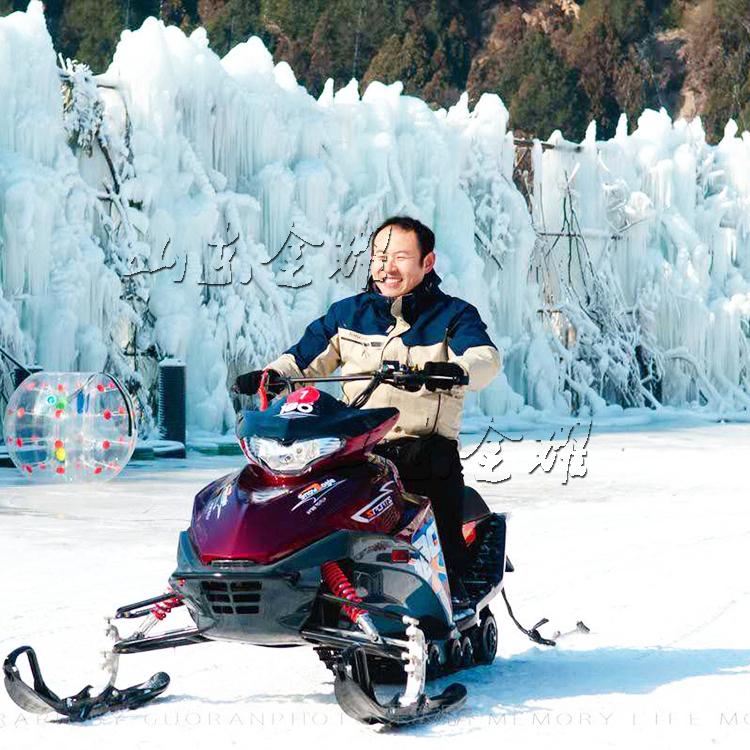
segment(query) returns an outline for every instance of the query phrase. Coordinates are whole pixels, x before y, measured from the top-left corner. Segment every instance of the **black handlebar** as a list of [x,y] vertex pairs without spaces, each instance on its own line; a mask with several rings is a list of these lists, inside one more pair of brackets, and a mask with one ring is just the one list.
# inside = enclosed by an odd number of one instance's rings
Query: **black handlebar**
[[280,384],[284,383],[289,385],[314,382],[350,382],[366,380],[377,380],[378,384],[384,383],[409,390],[413,387],[415,391],[423,386],[433,385],[439,388],[448,388],[456,386],[468,385],[469,381],[468,375],[455,376],[449,375],[428,375],[419,370],[400,363],[393,363],[385,361],[381,370],[370,373],[366,373],[355,375],[331,376],[291,377],[280,375],[276,375],[271,382]]
[[294,385],[306,383],[325,382],[343,382],[370,381],[361,393],[353,399],[349,406],[355,408],[360,408],[367,402],[375,389],[382,384],[387,384],[407,391],[414,392],[425,386],[432,390],[438,389],[446,390],[456,386],[464,386],[469,384],[469,377],[465,373],[459,376],[449,375],[428,375],[413,367],[394,361],[384,361],[381,369],[372,373],[365,373],[357,375],[296,377],[291,377],[274,373],[269,377],[269,383],[278,386],[283,385],[290,391],[294,390]]

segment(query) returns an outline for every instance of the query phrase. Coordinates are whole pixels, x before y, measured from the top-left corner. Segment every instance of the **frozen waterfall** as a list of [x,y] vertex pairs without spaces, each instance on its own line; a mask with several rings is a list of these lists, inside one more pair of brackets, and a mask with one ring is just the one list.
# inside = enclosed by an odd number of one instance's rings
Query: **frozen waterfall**
[[372,83],[362,95],[354,80],[339,90],[330,79],[318,100],[299,85],[287,63],[275,64],[259,38],[251,38],[221,59],[210,48],[203,28],[188,35],[151,18],[137,32],[124,31],[108,72],[94,80],[82,66],[57,63],[39,1],[33,0],[26,11],[0,18],[0,342],[17,356],[50,369],[109,370],[122,375],[147,405],[153,398],[156,363],[164,357],[182,358],[188,369],[188,421],[195,430],[223,431],[234,423],[226,385],[237,371],[260,365],[282,352],[331,301],[358,292],[366,277],[368,234],[385,215],[410,213],[435,229],[442,288],[477,305],[504,357],[504,373],[467,406],[475,414],[606,412],[629,406],[680,405],[727,415],[750,406],[750,136],[729,123],[720,145],[707,145],[700,122],[672,121],[665,112],[646,111],[629,135],[624,117],[614,139],[597,142],[593,123],[582,144],[565,143],[558,133],[529,147],[515,143],[501,98],[485,94],[472,110],[465,95],[449,110],[432,111],[421,99],[403,95],[401,84]]

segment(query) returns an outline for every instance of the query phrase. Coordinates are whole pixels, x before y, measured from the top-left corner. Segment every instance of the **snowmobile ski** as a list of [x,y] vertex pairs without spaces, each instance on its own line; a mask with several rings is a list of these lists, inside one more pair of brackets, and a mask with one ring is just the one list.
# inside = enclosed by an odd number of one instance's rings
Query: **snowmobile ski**
[[334,692],[340,708],[350,717],[365,724],[381,724],[394,727],[403,726],[433,719],[448,711],[455,710],[463,706],[467,697],[467,691],[464,685],[456,683],[451,685],[438,695],[431,697],[421,693],[413,703],[403,705],[401,696],[396,696],[386,704],[381,704],[377,699],[367,671],[367,661],[363,649],[353,649],[336,666],[336,676],[334,684]]
[[466,702],[467,690],[462,684],[452,684],[438,696],[430,697],[424,693],[428,658],[425,638],[417,619],[404,616],[407,640],[403,642],[401,657],[406,678],[406,685],[402,694],[395,696],[388,704],[381,704],[376,697],[369,669],[365,650],[360,647],[351,647],[343,652],[335,667],[334,691],[338,702],[343,711],[356,720],[368,724],[378,723],[391,726],[401,726],[431,719],[447,711],[459,708]]
[[[110,685],[97,695],[91,696],[91,685],[87,686],[75,695],[62,699],[49,689],[42,677],[35,651],[29,646],[23,646],[10,653],[5,660],[3,667],[5,686],[10,697],[20,708],[33,713],[47,713],[53,711],[66,717],[72,722],[83,721],[116,710],[137,708],[157,697],[168,687],[170,679],[166,673],[160,672],[153,675],[149,680],[122,690]],[[22,680],[16,663],[18,658],[25,654],[28,660],[33,678],[33,688]]]

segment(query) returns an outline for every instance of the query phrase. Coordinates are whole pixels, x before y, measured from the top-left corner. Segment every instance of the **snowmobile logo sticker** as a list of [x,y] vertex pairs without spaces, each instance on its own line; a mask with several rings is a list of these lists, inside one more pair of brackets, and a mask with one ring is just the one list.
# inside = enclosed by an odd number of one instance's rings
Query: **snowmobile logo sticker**
[[391,480],[382,485],[380,493],[368,504],[350,518],[361,523],[369,523],[380,516],[393,506],[392,487],[394,482]]
[[223,508],[228,504],[232,489],[232,484],[230,483],[224,487],[220,493],[215,494],[207,504],[204,514],[204,519],[208,521],[213,513],[215,512],[217,521],[219,519]]
[[294,403],[286,403],[281,406],[280,412],[280,416],[294,417],[299,416],[308,416],[313,414],[313,408],[312,404],[302,403]]
[[293,392],[288,397],[286,403],[299,403],[312,404],[319,400],[320,392],[317,388],[309,386]]
[[438,535],[436,523],[433,516],[429,515],[412,537],[412,544],[420,553],[419,557],[413,558],[409,561],[416,569],[417,574],[429,583],[447,612],[451,613],[448,581],[444,558]]
[[[286,404],[282,406],[282,411],[280,411],[279,416],[280,418],[289,419],[293,419],[306,417],[315,416],[315,414],[296,411],[297,410],[283,412],[283,410],[286,406]],[[290,407],[296,409],[297,405],[294,404]]]
[[345,480],[338,480],[330,478],[320,483],[314,483],[305,488],[297,495],[299,502],[292,507],[291,511],[294,511],[309,501],[314,500],[312,506],[308,508],[306,512],[308,515],[315,511],[323,503],[328,492],[334,487],[342,483]]
[[280,412],[280,416],[308,416],[314,414],[314,404],[320,398],[320,393],[315,387],[306,387],[292,393],[287,397],[286,401],[281,407]]

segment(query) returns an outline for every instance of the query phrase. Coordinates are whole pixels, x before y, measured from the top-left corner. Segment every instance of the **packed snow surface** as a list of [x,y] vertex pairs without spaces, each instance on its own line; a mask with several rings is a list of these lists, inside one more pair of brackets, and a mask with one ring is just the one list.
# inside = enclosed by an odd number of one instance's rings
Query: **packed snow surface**
[[[750,432],[748,424],[708,425],[683,419],[643,425],[614,433],[594,425],[586,458],[586,476],[568,480],[557,465],[548,473],[528,473],[548,429],[506,435],[524,440],[502,445],[513,478],[500,484],[477,482],[484,447],[465,462],[465,475],[496,510],[511,511],[508,553],[516,568],[505,584],[517,616],[529,626],[545,615],[551,620],[542,632],[565,631],[582,619],[592,633],[563,638],[555,650],[533,645],[512,626],[500,601],[492,605],[500,625],[500,654],[493,664],[459,675],[470,691],[467,706],[450,717],[399,732],[385,732],[357,724],[342,714],[333,697],[331,676],[309,649],[275,650],[237,644],[213,643],[121,658],[119,685],[133,684],[162,669],[173,677],[167,693],[148,707],[95,720],[85,726],[65,725],[23,713],[0,694],[0,747],[16,750],[43,746],[72,748],[253,747],[405,747],[428,740],[432,748],[468,742],[483,747],[669,748],[746,747],[750,741],[750,641],[746,632],[750,609],[747,558],[750,524],[744,468]],[[0,469],[0,655],[27,642],[37,649],[49,686],[64,696],[99,678],[97,650],[104,617],[119,605],[160,593],[173,567],[177,535],[188,523],[193,495],[200,487],[237,466],[240,458],[195,456],[182,461],[132,463],[106,488],[31,488],[14,470]],[[464,436],[464,456],[471,452],[481,435]],[[176,626],[184,611],[171,614]]]

